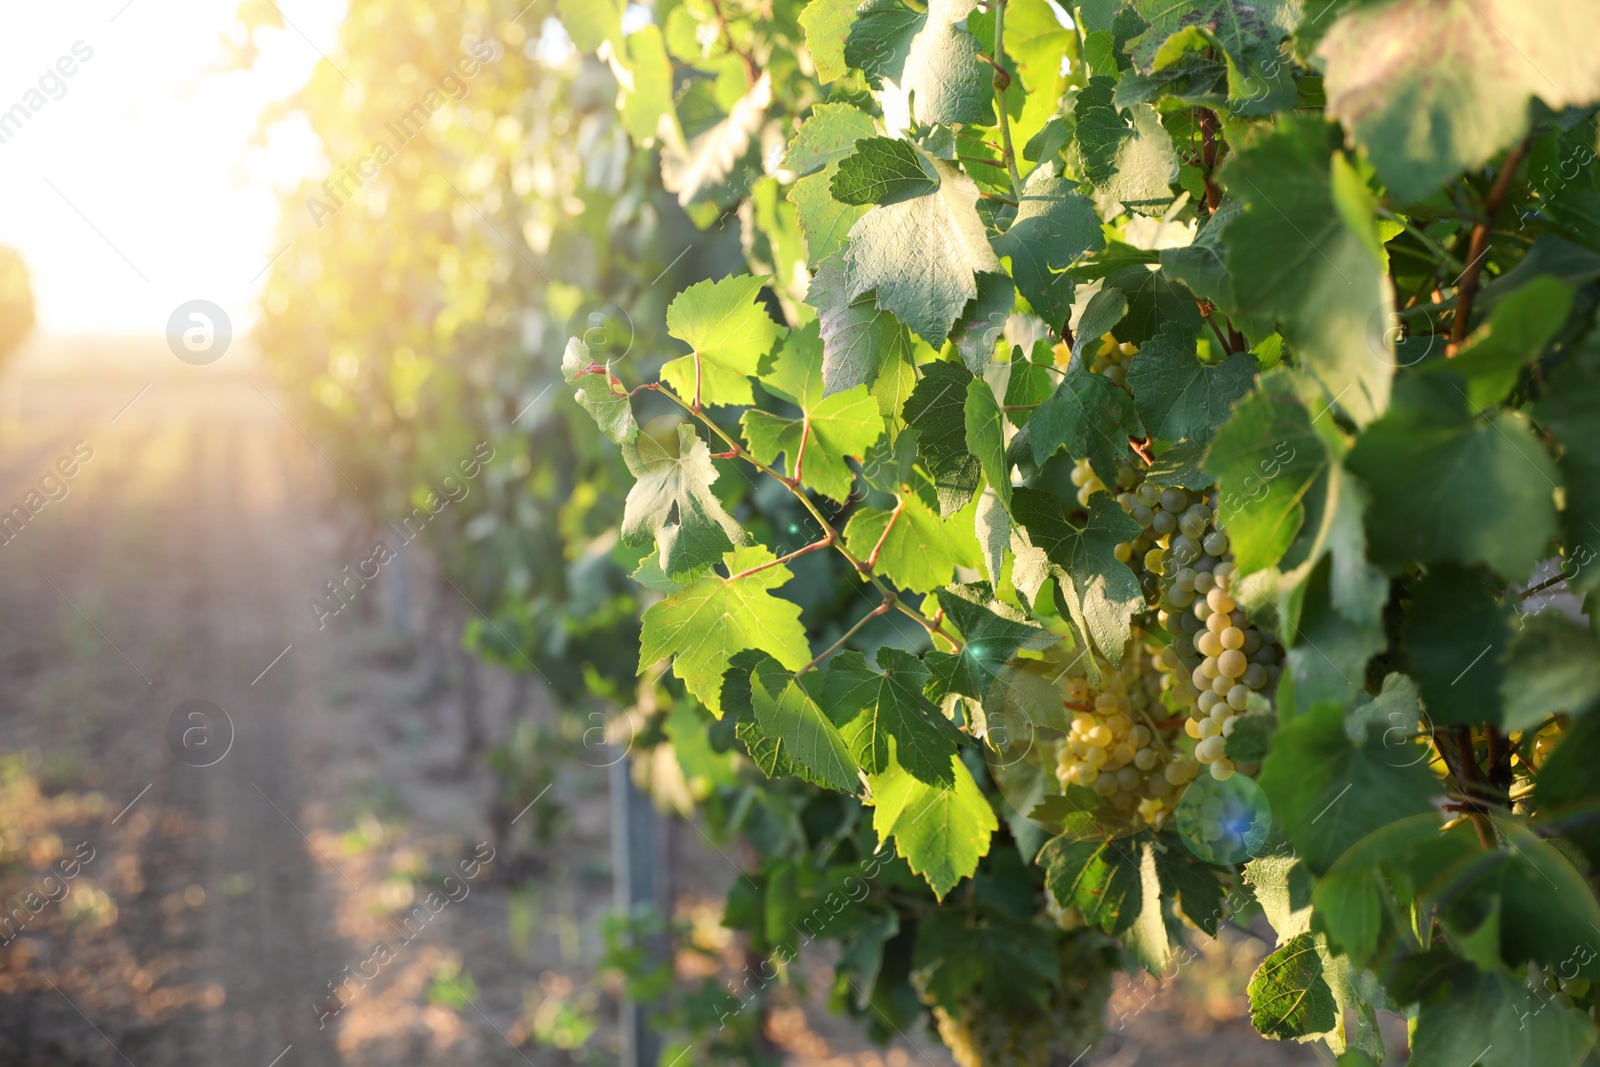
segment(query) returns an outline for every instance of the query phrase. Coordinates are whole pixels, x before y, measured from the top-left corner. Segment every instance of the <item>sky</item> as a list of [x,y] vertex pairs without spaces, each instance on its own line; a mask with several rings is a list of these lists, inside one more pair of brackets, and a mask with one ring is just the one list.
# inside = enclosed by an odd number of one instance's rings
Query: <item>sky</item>
[[262,109],[302,87],[324,51],[333,52],[344,5],[336,0],[277,0],[291,28],[258,33],[259,58],[252,70],[216,72],[229,54],[222,37],[240,37],[234,15],[239,0],[89,0],[75,3],[8,4],[0,19],[0,118],[16,104],[38,106],[19,130],[0,127],[0,243],[20,249],[32,272],[41,330],[51,333],[161,333],[175,308],[194,299],[210,300],[229,313],[236,335],[253,325],[255,297],[276,251],[277,190],[320,168],[320,148],[303,119],[275,124],[265,147],[251,145]]

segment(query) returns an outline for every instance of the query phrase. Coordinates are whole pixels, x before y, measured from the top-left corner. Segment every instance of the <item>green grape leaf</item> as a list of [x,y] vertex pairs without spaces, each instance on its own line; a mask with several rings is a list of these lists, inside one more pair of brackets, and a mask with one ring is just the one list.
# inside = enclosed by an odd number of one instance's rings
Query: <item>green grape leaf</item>
[[968,385],[964,409],[966,437],[969,451],[976,457],[985,476],[1004,504],[1009,507],[1012,490],[1010,468],[1006,461],[1005,437],[1006,423],[1004,414],[991,386],[985,379],[975,377]]
[[1538,994],[1520,979],[1504,974],[1480,972],[1464,960],[1431,976],[1431,989],[1450,991],[1448,996],[1428,999],[1418,1014],[1409,1067],[1455,1067],[1466,1062],[1481,1067],[1528,1067],[1535,1064],[1579,1064],[1595,1043],[1595,1027],[1582,1012]]
[[926,505],[917,494],[908,492],[900,496],[895,509],[887,511],[868,507],[858,508],[852,515],[843,533],[846,546],[858,559],[876,558],[875,573],[885,576],[898,588],[918,593],[929,593],[952,580],[955,567],[966,562],[962,544],[956,539],[947,522]]
[[731,577],[712,574],[701,578],[648,608],[642,617],[640,672],[671,655],[674,671],[695,697],[720,719],[723,677],[736,653],[752,648],[768,652],[784,669],[797,670],[810,660],[810,650],[800,618],[800,606],[771,594],[793,577],[785,565],[770,565],[775,558],[763,545],[732,550],[723,559]]
[[1011,523],[1004,504],[993,488],[986,488],[980,497],[974,514],[975,530],[980,546],[984,565],[992,588],[998,590],[1003,572],[1005,551],[1010,547]]
[[710,490],[717,477],[708,444],[696,435],[692,424],[677,425],[678,448],[676,456],[648,435],[637,435],[624,446],[624,459],[637,480],[627,496],[620,532],[625,545],[657,544],[662,570],[669,576],[677,576],[715,562],[749,537]]
[[1252,1025],[1265,1036],[1276,1039],[1294,1039],[1324,1033],[1333,1029],[1337,1021],[1334,994],[1324,977],[1322,959],[1312,935],[1301,934],[1283,943],[1260,964],[1248,987]]
[[875,205],[890,204],[928,195],[939,188],[940,178],[928,158],[909,142],[895,138],[872,136],[857,141],[854,153],[841,159],[830,183],[830,190],[835,200],[848,205]]
[[1502,723],[1500,691],[1506,675],[1505,663],[1511,639],[1510,611],[1486,584],[1481,574],[1449,564],[1432,566],[1426,576],[1409,589],[1411,602],[1405,616],[1404,639],[1411,661],[1410,674],[1416,682],[1431,721],[1440,724]]
[[1300,20],[1302,4],[1296,0],[1183,0],[1136,0],[1133,7],[1151,25],[1128,45],[1136,66],[1145,71],[1164,69],[1193,50],[1213,49],[1225,58],[1233,113],[1244,115],[1264,114],[1295,103],[1295,86],[1286,58],[1279,55],[1279,44],[1293,33]]
[[1365,148],[1393,200],[1403,204],[1418,201],[1461,172],[1478,167],[1526,135],[1530,121],[1530,97],[1537,97],[1555,111],[1600,99],[1600,69],[1591,60],[1600,44],[1593,9],[1581,0],[1398,0],[1348,11],[1328,30],[1316,52],[1325,65],[1324,85],[1329,116],[1343,122],[1355,142]]
[[1515,385],[1524,367],[1538,358],[1566,320],[1573,303],[1572,289],[1551,277],[1538,277],[1511,293],[1494,306],[1490,319],[1472,333],[1463,349],[1452,359],[1429,364],[1429,370],[1446,370],[1464,379],[1470,405],[1480,411],[1498,406]]
[[1256,372],[1256,359],[1243,351],[1211,364],[1200,362],[1192,335],[1180,326],[1168,324],[1142,347],[1127,369],[1127,383],[1134,395],[1136,410],[1150,434],[1166,440],[1208,440],[1229,417],[1233,404],[1249,391]]
[[1113,935],[1121,934],[1132,926],[1143,910],[1144,894],[1140,839],[1136,838],[1080,841],[1059,836],[1047,843],[1036,861],[1045,871],[1045,886],[1062,907],[1078,906],[1086,921]]
[[[1280,562],[1305,522],[1305,498],[1312,485],[1326,472],[1332,460],[1312,421],[1314,417],[1299,400],[1292,379],[1281,371],[1263,378],[1260,389],[1237,404],[1230,419],[1219,428],[1206,453],[1202,468],[1218,482],[1218,519],[1227,531],[1240,575],[1248,575]],[[1136,369],[1144,356],[1142,350],[1131,364]]]
[[1600,642],[1591,631],[1553,610],[1521,617],[1521,626],[1512,640],[1501,689],[1504,711],[1503,727],[1507,732],[1534,728],[1552,714],[1563,713],[1577,715],[1589,712],[1600,699]]
[[904,416],[908,425],[918,431],[917,455],[935,486],[942,517],[948,517],[962,508],[977,490],[981,469],[979,461],[967,448],[965,409],[968,387],[974,376],[964,365],[947,361],[937,361],[927,365],[922,376],[905,405]]
[[1021,345],[1014,345],[1004,400],[1008,419],[1019,428],[1027,425],[1035,409],[1049,396],[1059,375],[1056,370],[1053,347],[1045,340],[1035,341],[1032,357],[1026,355]]
[[1247,861],[1244,868],[1244,880],[1281,942],[1309,932],[1312,925],[1312,904],[1315,881],[1305,861],[1298,856],[1266,853]]
[[883,673],[871,670],[861,652],[843,651],[830,662],[820,696],[832,715],[843,722],[841,732],[855,761],[870,775],[887,773],[895,763],[926,784],[952,788],[955,784],[951,766],[962,735],[923,691],[930,677],[927,668],[915,655],[886,645],[875,654]]
[[690,83],[678,101],[678,114],[689,137],[686,143],[676,129],[673,137],[663,142],[660,154],[661,187],[677,195],[680,206],[687,208],[702,204],[713,208],[712,220],[719,205],[740,199],[747,191],[751,171],[759,172],[760,156],[758,134],[766,123],[772,99],[771,73],[765,72],[736,99],[728,103],[725,115],[708,82]]
[[1020,649],[1038,650],[1058,642],[1058,636],[1027,621],[1020,611],[996,599],[984,583],[951,584],[938,592],[938,604],[963,637],[964,647],[956,653],[929,652],[925,660],[943,691],[960,693],[982,700],[995,680]]
[[[851,104],[823,102],[814,106],[809,117],[799,125],[786,151],[783,166],[798,176],[805,176],[825,169],[855,152],[857,140],[877,137],[877,127],[871,115]],[[809,11],[819,5],[810,3],[805,10]],[[850,4],[853,17],[855,4]]]
[[1071,316],[1074,286],[1072,279],[1063,272],[1085,254],[1105,248],[1105,241],[1092,203],[1078,192],[1073,184],[1040,168],[1029,177],[1021,196],[1015,217],[1007,231],[992,243],[999,256],[1010,258],[1015,284],[1036,313],[1060,333]]
[[1204,324],[1193,294],[1164,276],[1160,271],[1144,264],[1135,263],[1115,270],[1106,276],[1104,286],[1122,291],[1127,300],[1127,311],[1116,327],[1116,340],[1142,346],[1164,329],[1173,330],[1180,328],[1196,336]]
[[1338,705],[1324,702],[1280,724],[1258,779],[1272,805],[1273,816],[1314,872],[1325,872],[1350,846],[1396,820],[1433,811],[1431,800],[1442,787],[1427,769],[1386,745],[1376,731],[1359,745],[1346,734],[1343,711]]
[[618,445],[632,444],[638,436],[638,428],[626,390],[607,368],[594,362],[587,347],[580,338],[570,338],[563,355],[562,369],[565,382],[578,388],[573,397],[595,420],[602,432]]
[[1273,716],[1248,714],[1237,719],[1232,734],[1228,736],[1225,746],[1225,754],[1236,763],[1260,763],[1270,751],[1271,739],[1276,730],[1277,722]]
[[1294,703],[1305,707],[1323,701],[1353,703],[1364,689],[1366,663],[1386,646],[1385,634],[1377,618],[1354,618],[1335,606],[1331,585],[1332,561],[1323,559],[1312,567],[1299,592],[1300,605],[1297,619],[1279,633],[1288,648],[1288,665],[1293,684]]
[[982,375],[995,360],[995,347],[1014,309],[1016,290],[1011,280],[1003,274],[984,272],[977,275],[978,295],[968,304],[953,327],[949,340],[961,355],[964,363],[975,375]]
[[982,62],[983,46],[963,24],[976,5],[976,0],[932,0],[923,12],[915,12],[897,0],[867,0],[860,8],[843,50],[846,63],[863,71],[875,89],[889,82],[910,98],[913,119],[923,125],[985,122],[991,114],[991,69]]
[[1226,916],[1224,887],[1213,872],[1214,868],[1195,859],[1180,840],[1170,837],[1164,841],[1165,848],[1155,849],[1155,862],[1161,893],[1169,898],[1176,897],[1182,914],[1210,936],[1215,937],[1219,921]]
[[1395,359],[1384,328],[1390,323],[1393,305],[1369,196],[1331,143],[1332,128],[1314,118],[1295,117],[1257,134],[1227,158],[1220,172],[1220,180],[1241,205],[1241,215],[1230,222],[1222,236],[1238,307],[1248,315],[1276,321],[1282,334],[1327,391],[1358,424],[1366,425],[1387,406]]
[[1129,311],[1128,295],[1120,287],[1106,286],[1092,296],[1079,316],[1068,369],[1069,374],[1087,368],[1085,353],[1120,323]]
[[1064,578],[1061,591],[1071,600],[1075,616],[1081,618],[1096,646],[1115,665],[1119,665],[1131,631],[1130,616],[1142,608],[1143,598],[1138,579],[1127,565],[1115,559],[1115,546],[1138,537],[1141,528],[1105,493],[1091,498],[1089,519],[1080,527],[1066,516],[1061,500],[1045,490],[1018,487],[1013,497],[1012,514],[1032,545],[1041,550]]
[[795,206],[801,229],[806,239],[808,264],[818,264],[833,259],[846,247],[850,230],[871,208],[863,206],[845,205],[833,199],[830,189],[832,177],[837,171],[837,162],[830,162],[823,171],[799,178],[789,190],[788,199]]
[[1128,437],[1143,437],[1145,433],[1131,396],[1106,377],[1085,371],[1067,373],[1052,393],[1034,412],[1028,427],[1034,461],[1041,465],[1063,446],[1073,457],[1088,457],[1095,473],[1108,485],[1116,485],[1117,462],[1129,453]]
[[708,406],[753,403],[750,379],[783,331],[756,298],[766,279],[744,275],[731,275],[718,281],[702,281],[679,293],[667,309],[668,333],[691,346],[694,352],[663,364],[660,376],[682,397]]
[[1367,966],[1376,955],[1383,924],[1383,907],[1377,873],[1368,867],[1357,866],[1350,869],[1337,869],[1318,880],[1313,890],[1313,925],[1325,937],[1329,947],[1347,956],[1358,966]]
[[982,219],[976,209],[977,189],[972,180],[940,159],[928,161],[940,180],[935,192],[872,208],[851,227],[844,257],[850,299],[876,288],[878,308],[888,310],[931,345],[943,345],[956,319],[978,292],[976,275],[982,271],[997,272],[1001,266],[990,246]]
[[864,293],[852,299],[848,295],[848,280],[841,255],[835,255],[823,261],[812,281],[807,300],[817,311],[823,350],[822,376],[825,395],[831,395],[864,385],[870,386],[879,379],[885,367],[893,367],[912,358],[912,342],[908,331],[891,313],[877,308],[874,293]]
[[751,453],[761,463],[774,464],[779,453],[787,454],[789,475],[833,500],[845,500],[856,478],[846,457],[861,459],[883,433],[883,419],[876,402],[863,385],[824,397],[823,373],[824,353],[816,321],[789,334],[781,345],[771,372],[759,378],[765,390],[799,407],[800,417],[782,416],[754,408],[745,412],[740,421]]
[[1178,178],[1178,156],[1156,110],[1148,104],[1138,104],[1126,109],[1126,115],[1114,105],[1115,78],[1096,75],[1079,93],[1073,108],[1076,119],[1074,147],[1083,176],[1093,185],[1104,217],[1113,216],[1118,204],[1148,214],[1160,215],[1174,200],[1171,186]]
[[1466,565],[1485,563],[1505,578],[1521,579],[1544,557],[1557,526],[1553,496],[1558,484],[1556,467],[1522,415],[1505,411],[1481,418],[1471,408],[1461,382],[1450,373],[1409,376],[1398,383],[1392,410],[1360,436],[1345,463],[1371,490],[1373,506],[1368,515],[1368,545],[1373,562],[1394,572],[1413,559],[1424,562],[1451,561]]
[[789,759],[807,769],[815,781],[842,792],[853,792],[859,784],[858,773],[850,752],[836,726],[801,680],[775,660],[767,657],[750,674],[754,718],[766,735],[781,742]]
[[[672,65],[660,29],[655,26],[643,26],[626,38],[626,52],[632,86],[623,88],[619,108],[625,126],[636,144],[645,144],[660,136],[667,138],[680,137],[672,96]],[[667,122],[665,133],[662,120]]]
[[622,5],[614,0],[598,0],[592,3],[579,0],[558,0],[556,7],[560,21],[577,49],[583,53],[594,53],[603,42],[611,42],[614,48],[621,51],[624,41],[622,26]]
[[922,876],[940,901],[958,883],[975,872],[980,859],[989,852],[992,836],[999,826],[994,811],[959,756],[950,757],[955,783],[950,789],[929,785],[893,762],[887,772],[869,778],[871,797],[867,802],[873,807],[873,827],[881,843],[894,838],[897,853],[906,860],[913,872]]
[[1600,352],[1590,348],[1578,351],[1550,375],[1547,386],[1533,410],[1535,419],[1552,433],[1561,446],[1556,462],[1566,494],[1560,520],[1568,560],[1562,569],[1569,574],[1568,585],[1577,593],[1592,593],[1600,588],[1600,566],[1590,566],[1600,548],[1600,422],[1594,415],[1600,408]]
[[780,738],[768,734],[755,719],[752,671],[763,662],[774,662],[764,651],[747,648],[731,657],[723,678],[720,694],[723,718],[734,723],[735,735],[752,761],[770,779],[798,777],[828,788],[828,783],[820,780],[804,765],[790,758],[788,748]]
[[805,33],[805,43],[814,63],[819,79],[825,83],[845,76],[850,69],[845,57],[845,45],[857,16],[860,0],[810,0],[801,11],[798,20]]

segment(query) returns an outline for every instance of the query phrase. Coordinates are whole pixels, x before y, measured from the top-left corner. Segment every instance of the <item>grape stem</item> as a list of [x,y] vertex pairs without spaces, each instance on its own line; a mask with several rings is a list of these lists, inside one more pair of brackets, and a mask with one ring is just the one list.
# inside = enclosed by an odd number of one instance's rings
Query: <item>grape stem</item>
[[1002,136],[1003,154],[1009,173],[1013,198],[1021,198],[1023,186],[1015,155],[1009,119],[1005,109],[1004,93],[1011,81],[1010,74],[999,65],[1005,56],[1004,45],[1004,27],[1006,0],[995,0],[995,36],[994,49],[995,59],[992,63],[997,72],[993,80],[996,112]]
[[1531,136],[1509,152],[1484,203],[1483,218],[1474,226],[1468,250],[1468,260],[1458,288],[1449,344],[1445,355],[1452,358],[1457,355],[1468,334],[1474,302],[1479,289],[1482,269],[1488,253],[1493,224],[1518,169],[1531,148]]
[[887,599],[855,624],[831,646],[795,673],[797,678],[815,668],[823,661],[838,651],[852,638],[872,620],[888,613],[898,601],[893,593],[888,593]]

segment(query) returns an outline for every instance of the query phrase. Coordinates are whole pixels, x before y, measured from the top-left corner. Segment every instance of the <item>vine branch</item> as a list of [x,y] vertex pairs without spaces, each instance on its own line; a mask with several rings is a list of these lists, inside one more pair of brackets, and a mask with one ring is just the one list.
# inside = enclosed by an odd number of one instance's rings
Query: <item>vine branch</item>
[[1531,148],[1531,138],[1509,151],[1484,204],[1484,217],[1474,226],[1468,251],[1468,261],[1459,283],[1449,342],[1445,356],[1454,358],[1467,336],[1474,302],[1480,287],[1482,268],[1488,252],[1494,222],[1519,167]]

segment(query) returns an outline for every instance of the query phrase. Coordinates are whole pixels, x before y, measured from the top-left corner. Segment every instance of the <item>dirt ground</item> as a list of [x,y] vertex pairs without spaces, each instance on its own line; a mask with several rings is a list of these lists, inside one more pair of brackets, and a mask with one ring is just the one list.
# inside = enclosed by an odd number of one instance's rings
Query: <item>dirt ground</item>
[[[335,492],[341,477],[284,416],[290,411],[243,355],[203,369],[180,364],[156,339],[39,342],[0,382],[0,517],[38,492],[46,504],[0,546],[0,922],[0,1063],[22,1067],[245,1065],[280,1067],[617,1063],[614,998],[592,983],[611,895],[607,770],[578,760],[552,770],[515,821],[483,759],[462,761],[459,661],[416,654],[385,625],[381,600],[318,625],[306,602],[356,556],[358,526]],[[1082,1064],[1312,1065],[1328,1058],[1256,1038],[1244,1018],[1243,988],[1262,946],[1235,936],[1163,991],[1125,982],[1113,1006],[1127,1022],[1081,1058]],[[950,1061],[929,1031],[877,1050],[853,1024],[795,997],[774,1012],[769,1030],[789,1062],[810,1067],[945,1067]],[[734,871],[692,829],[678,827],[679,915],[704,914]],[[537,718],[540,699],[492,673],[480,680],[488,741],[503,741],[518,714]],[[827,989],[826,961],[808,960],[811,990]]]

